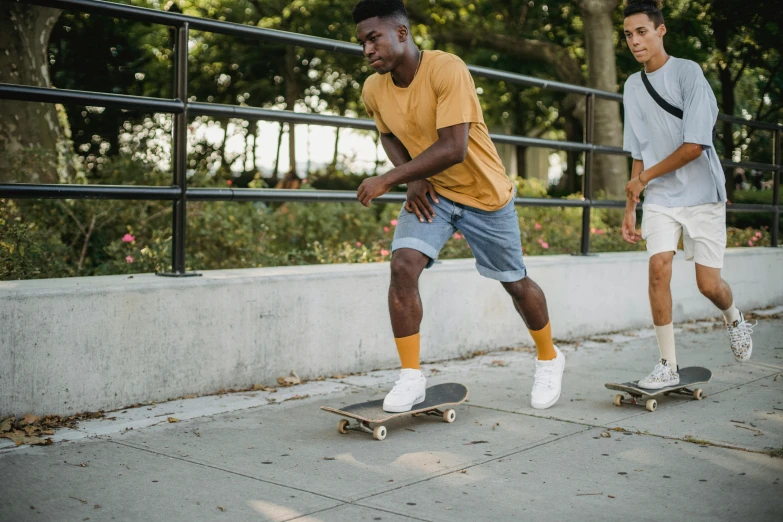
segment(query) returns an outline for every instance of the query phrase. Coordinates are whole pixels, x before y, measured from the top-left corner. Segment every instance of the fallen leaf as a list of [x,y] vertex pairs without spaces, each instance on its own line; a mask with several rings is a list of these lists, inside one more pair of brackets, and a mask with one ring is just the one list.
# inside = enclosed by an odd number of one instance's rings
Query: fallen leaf
[[174,417],[168,417],[167,420],[170,423],[175,423],[180,422],[179,419],[178,419]]
[[284,400],[283,402],[295,400],[300,400],[304,399],[309,398],[309,394],[301,395],[298,394],[294,396]]
[[467,470],[465,469],[461,470],[460,469],[460,473],[465,474],[467,473]]
[[487,443],[489,442],[485,440],[479,440],[477,441],[472,441],[468,443],[463,444],[465,445],[471,445]]
[[614,499],[615,497],[616,496],[608,495],[608,498],[610,498]]
[[221,512],[225,512],[226,510],[225,508],[221,506],[217,506],[217,510],[218,508]]
[[332,461],[336,460],[336,458],[332,457],[323,457],[323,460]]
[[1,421],[0,422],[0,433],[11,431],[13,424],[15,420],[15,417],[11,416],[6,418]]
[[611,436],[609,432],[603,432],[599,435],[602,437],[607,438],[611,438]]
[[27,413],[22,420],[20,424],[23,425],[35,424],[41,420],[40,417],[34,415],[30,413]]
[[498,367],[504,367],[506,364],[506,362],[502,360],[494,360],[491,362],[491,366]]
[[76,497],[70,496],[68,497],[79,501],[84,504],[85,504],[89,503],[87,501]]

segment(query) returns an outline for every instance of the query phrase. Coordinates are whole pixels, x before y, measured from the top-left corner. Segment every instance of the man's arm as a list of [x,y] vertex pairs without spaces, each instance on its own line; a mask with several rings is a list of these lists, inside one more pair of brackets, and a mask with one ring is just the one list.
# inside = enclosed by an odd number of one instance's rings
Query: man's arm
[[[390,139],[382,135],[382,143],[395,168],[383,175],[366,179],[359,188],[357,196],[363,205],[368,206],[373,199],[388,192],[394,186],[428,178],[464,161],[467,152],[470,123],[463,123],[437,130],[439,138],[436,142],[415,158],[408,161],[401,161],[409,154],[401,155],[395,142],[399,143],[399,148],[404,149],[397,138]],[[391,151],[387,149],[387,141],[390,146]],[[396,156],[391,157],[390,152]]]
[[[702,145],[691,143],[684,143],[680,147],[662,161],[648,169],[641,171],[639,175],[632,178],[626,186],[626,194],[629,200],[636,202],[640,201],[639,195],[644,189],[650,181],[679,169],[698,158],[702,153],[703,148]],[[636,166],[636,159],[633,165]]]
[[394,166],[398,167],[410,161],[411,161],[411,156],[400,140],[393,134],[388,133],[380,133],[380,141],[387,156]]
[[[638,180],[638,178],[644,169],[644,165],[643,161],[634,159],[632,164],[631,181]],[[635,212],[637,204],[637,202],[629,197],[626,202],[626,213],[631,212]]]
[[423,152],[415,158],[391,170],[382,176],[392,186],[428,178],[464,161],[467,152],[470,123],[465,123],[438,129],[438,140]]

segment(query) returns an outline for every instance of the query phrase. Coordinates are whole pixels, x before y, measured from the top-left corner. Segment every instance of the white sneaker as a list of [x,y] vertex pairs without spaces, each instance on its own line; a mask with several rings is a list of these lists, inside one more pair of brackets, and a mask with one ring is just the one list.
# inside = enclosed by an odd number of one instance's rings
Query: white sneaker
[[752,351],[752,340],[751,336],[753,329],[758,323],[751,324],[745,320],[741,312],[739,319],[733,323],[727,324],[727,328],[729,333],[731,348],[735,358],[739,362],[745,362],[750,359]]
[[565,363],[565,357],[559,349],[555,346],[556,358],[551,360],[545,361],[536,360],[536,369],[531,396],[531,407],[538,409],[545,409],[550,407],[556,403],[560,397],[561,391],[562,376],[564,371]]
[[384,411],[396,413],[410,411],[414,405],[421,403],[425,400],[426,388],[426,379],[421,371],[417,369],[401,369],[400,377],[393,388],[386,396],[384,400],[383,407]]
[[662,359],[656,365],[652,372],[646,377],[638,382],[639,387],[647,389],[660,389],[669,386],[673,386],[679,384],[680,380],[679,375],[675,369],[670,365],[668,361]]

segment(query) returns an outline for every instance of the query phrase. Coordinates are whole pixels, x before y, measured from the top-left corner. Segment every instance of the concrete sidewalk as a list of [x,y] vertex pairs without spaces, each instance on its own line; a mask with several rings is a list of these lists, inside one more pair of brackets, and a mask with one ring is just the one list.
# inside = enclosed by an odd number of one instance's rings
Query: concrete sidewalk
[[272,520],[574,520],[781,520],[783,516],[783,459],[770,457],[770,450],[783,448],[783,317],[759,317],[751,363],[734,363],[724,328],[712,321],[678,325],[679,366],[700,365],[713,369],[713,381],[703,386],[707,397],[700,402],[676,397],[660,398],[656,413],[632,406],[615,407],[604,382],[637,379],[650,370],[658,353],[651,330],[628,332],[560,346],[567,358],[562,398],[552,409],[540,411],[529,406],[533,369],[533,350],[499,351],[465,360],[426,365],[430,384],[459,381],[470,387],[469,402],[457,408],[457,421],[450,425],[435,417],[404,418],[386,424],[389,434],[382,443],[362,433],[337,434],[338,416],[319,411],[321,405],[343,405],[382,397],[397,372],[386,371],[310,382],[271,393],[262,391],[180,400],[107,414],[107,418],[83,423],[75,430],[59,430],[52,446],[13,448],[0,439],[0,521]]

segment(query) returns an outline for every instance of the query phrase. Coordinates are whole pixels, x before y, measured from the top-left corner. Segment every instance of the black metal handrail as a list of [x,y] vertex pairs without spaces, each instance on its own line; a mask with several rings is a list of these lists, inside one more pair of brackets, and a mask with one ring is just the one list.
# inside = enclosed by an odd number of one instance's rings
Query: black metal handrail
[[[201,115],[376,130],[371,119],[303,113],[243,106],[187,101],[187,61],[188,35],[190,29],[255,39],[278,44],[293,45],[361,56],[363,50],[356,44],[299,34],[96,0],[16,0],[33,5],[65,9],[170,26],[177,29],[175,45],[175,98],[169,99],[35,87],[0,83],[0,99],[54,103],[65,103],[152,111],[173,114],[173,186],[141,186],[0,184],[0,198],[33,199],[78,199],[169,200],[173,202],[172,275],[187,275],[185,269],[186,201],[253,201],[356,202],[355,192],[346,191],[307,191],[274,189],[188,188],[186,179],[188,118],[193,115]],[[590,208],[623,208],[625,201],[592,199],[592,155],[597,154],[629,155],[622,148],[593,144],[595,98],[623,102],[620,94],[477,66],[468,66],[472,74],[494,80],[585,96],[585,137],[583,143],[501,134],[490,134],[493,142],[585,153],[585,170],[583,176],[582,199],[515,198],[515,205],[523,206],[583,208],[580,254],[587,255],[590,249]],[[732,204],[726,210],[733,212],[764,212],[772,214],[771,245],[777,246],[779,237],[781,152],[781,136],[783,125],[747,120],[729,115],[718,115],[721,121],[773,131],[773,163],[721,161],[723,166],[729,168],[740,167],[773,172],[773,201],[771,205],[753,204]],[[378,202],[404,202],[405,194],[393,193],[377,198]]]

